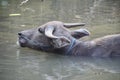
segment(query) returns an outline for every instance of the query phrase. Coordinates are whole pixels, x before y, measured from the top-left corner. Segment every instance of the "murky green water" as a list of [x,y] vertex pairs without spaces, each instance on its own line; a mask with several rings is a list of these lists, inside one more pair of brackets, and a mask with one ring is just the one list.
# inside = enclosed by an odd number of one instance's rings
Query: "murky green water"
[[106,35],[118,33],[120,33],[120,0],[25,0],[27,1],[19,0],[0,0],[0,80],[120,80],[120,59],[118,58],[98,58],[82,57],[66,56],[55,54],[42,52],[26,48],[18,48],[16,45],[17,38],[17,34],[19,31],[35,27],[49,21],[56,20],[58,20],[66,22],[86,22],[87,24],[85,28],[86,28],[91,31],[91,35],[90,37],[86,37],[85,40],[90,40],[94,38],[99,37]]

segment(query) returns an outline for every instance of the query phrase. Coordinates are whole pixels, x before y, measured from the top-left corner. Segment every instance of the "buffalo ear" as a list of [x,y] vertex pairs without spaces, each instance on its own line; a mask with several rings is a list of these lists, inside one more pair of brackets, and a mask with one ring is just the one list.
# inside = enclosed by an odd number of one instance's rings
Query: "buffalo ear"
[[70,44],[70,40],[68,38],[61,36],[63,37],[60,37],[56,39],[52,39],[52,40],[51,44],[55,47],[53,48],[61,48],[66,46]]
[[89,36],[90,34],[90,32],[86,29],[80,29],[72,31],[71,30],[71,34],[74,38],[78,39],[85,36]]

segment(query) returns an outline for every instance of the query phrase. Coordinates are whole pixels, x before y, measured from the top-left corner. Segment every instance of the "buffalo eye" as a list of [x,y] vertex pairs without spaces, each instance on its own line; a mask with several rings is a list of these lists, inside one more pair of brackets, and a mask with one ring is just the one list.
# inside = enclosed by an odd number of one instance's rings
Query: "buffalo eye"
[[44,30],[41,28],[40,28],[37,30],[41,33],[44,33]]

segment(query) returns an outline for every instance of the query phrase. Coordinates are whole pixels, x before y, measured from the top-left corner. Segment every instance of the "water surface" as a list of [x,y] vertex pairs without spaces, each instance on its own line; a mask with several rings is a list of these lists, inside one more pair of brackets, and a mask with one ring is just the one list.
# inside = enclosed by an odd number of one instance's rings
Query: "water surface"
[[120,1],[118,0],[24,0],[0,0],[0,80],[120,80],[120,58],[101,58],[83,57],[67,56],[50,53],[47,53],[30,49],[26,48],[18,48],[16,45],[17,38],[17,34],[19,31],[31,28],[36,27],[49,21],[56,20],[58,20],[66,22],[85,22],[86,24],[85,28],[87,28],[91,33],[90,37],[86,37],[83,39],[88,40],[89,40],[106,35],[120,33],[120,18],[119,20],[120,14]]

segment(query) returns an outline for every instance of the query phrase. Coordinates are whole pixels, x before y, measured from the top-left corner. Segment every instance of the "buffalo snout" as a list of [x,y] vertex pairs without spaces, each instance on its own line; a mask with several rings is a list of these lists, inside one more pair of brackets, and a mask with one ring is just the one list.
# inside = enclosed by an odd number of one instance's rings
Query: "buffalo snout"
[[20,46],[22,47],[26,47],[26,46],[28,39],[27,38],[23,33],[19,32],[18,35],[18,41]]

